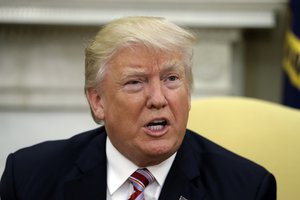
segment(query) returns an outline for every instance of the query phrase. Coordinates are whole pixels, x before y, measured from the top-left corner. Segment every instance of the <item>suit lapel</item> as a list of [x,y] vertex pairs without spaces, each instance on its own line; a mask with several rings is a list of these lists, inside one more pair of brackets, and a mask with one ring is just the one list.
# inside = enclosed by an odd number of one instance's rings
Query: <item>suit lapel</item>
[[[104,130],[99,130],[99,135],[93,139],[84,152],[79,157],[76,163],[76,166],[64,186],[64,200],[81,200],[86,199],[93,200],[106,199],[107,182],[106,153],[106,134]],[[172,199],[194,199],[201,200],[205,199],[206,193],[205,189],[202,184],[200,170],[201,161],[199,155],[195,156],[190,143],[189,143],[187,138],[185,138],[178,152],[166,179],[160,195],[159,200]]]
[[201,161],[199,161],[199,157],[194,156],[195,152],[193,152],[191,147],[186,138],[185,138],[180,148],[177,153],[176,157],[172,166],[169,172],[163,187],[160,195],[159,200],[172,199],[195,199],[200,200],[205,199],[206,193],[205,189],[202,184],[200,177],[200,166]]
[[106,135],[102,130],[98,136],[93,139],[90,143],[85,151],[81,153],[76,163],[75,172],[69,180],[65,183],[64,188],[64,194],[65,200],[83,200],[87,199],[92,200],[106,199],[107,181],[106,170]]

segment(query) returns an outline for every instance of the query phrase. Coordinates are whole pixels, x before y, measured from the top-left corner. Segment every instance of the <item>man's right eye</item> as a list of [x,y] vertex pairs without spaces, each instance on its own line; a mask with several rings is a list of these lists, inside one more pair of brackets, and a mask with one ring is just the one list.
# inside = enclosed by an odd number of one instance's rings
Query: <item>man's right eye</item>
[[143,87],[143,81],[141,80],[130,80],[126,82],[125,81],[124,87],[125,91],[132,93],[140,91]]
[[141,81],[135,80],[132,80],[128,81],[124,84],[127,85],[133,85],[141,83]]

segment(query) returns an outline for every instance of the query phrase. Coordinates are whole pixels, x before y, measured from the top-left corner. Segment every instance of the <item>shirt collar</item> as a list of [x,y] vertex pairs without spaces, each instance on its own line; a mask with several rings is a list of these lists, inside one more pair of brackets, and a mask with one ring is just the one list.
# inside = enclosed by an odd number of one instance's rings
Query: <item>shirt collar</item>
[[[106,145],[107,165],[107,184],[110,194],[113,194],[128,178],[131,174],[139,168],[138,166],[137,166],[120,153],[112,144],[109,138],[107,137]],[[162,186],[163,185],[167,175],[175,158],[176,154],[175,152],[173,155],[166,160],[159,164],[158,165],[152,166],[147,167],[147,168],[153,175],[160,186]]]
[[147,167],[147,168],[153,175],[160,186],[163,186],[165,180],[173,162],[175,158],[176,154],[175,152],[173,155],[166,160],[157,165]]

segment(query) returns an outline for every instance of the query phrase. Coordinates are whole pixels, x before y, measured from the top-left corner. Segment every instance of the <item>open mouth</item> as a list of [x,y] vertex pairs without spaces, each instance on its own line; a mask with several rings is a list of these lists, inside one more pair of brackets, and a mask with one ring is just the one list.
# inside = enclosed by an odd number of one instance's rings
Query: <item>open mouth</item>
[[146,125],[147,128],[152,131],[160,131],[162,130],[167,126],[168,122],[166,120],[162,119],[158,120],[154,120],[150,122],[150,123]]

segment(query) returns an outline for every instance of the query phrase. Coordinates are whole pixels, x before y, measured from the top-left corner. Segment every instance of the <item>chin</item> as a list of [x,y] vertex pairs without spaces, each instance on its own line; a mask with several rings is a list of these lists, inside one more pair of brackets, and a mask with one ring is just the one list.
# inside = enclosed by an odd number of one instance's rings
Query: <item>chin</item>
[[[172,146],[174,148],[170,148],[170,146],[169,145],[151,146],[145,144],[141,150],[142,153],[143,151],[144,156],[142,156],[142,162],[138,162],[137,164],[141,167],[144,167],[151,166],[159,164],[167,159],[175,153],[177,149]],[[144,162],[145,161],[147,162]]]
[[172,145],[161,145],[157,146],[153,146],[147,150],[150,156],[157,157],[168,157],[170,156],[177,151],[177,148],[173,148],[175,147]]

